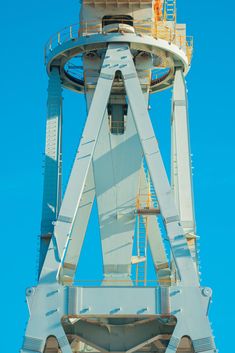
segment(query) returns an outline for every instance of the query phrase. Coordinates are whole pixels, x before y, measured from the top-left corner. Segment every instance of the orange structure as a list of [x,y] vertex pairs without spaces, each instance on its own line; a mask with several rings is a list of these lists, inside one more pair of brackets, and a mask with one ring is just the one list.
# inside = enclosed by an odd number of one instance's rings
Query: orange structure
[[155,22],[156,21],[160,21],[162,17],[162,1],[160,0],[156,0],[154,4]]

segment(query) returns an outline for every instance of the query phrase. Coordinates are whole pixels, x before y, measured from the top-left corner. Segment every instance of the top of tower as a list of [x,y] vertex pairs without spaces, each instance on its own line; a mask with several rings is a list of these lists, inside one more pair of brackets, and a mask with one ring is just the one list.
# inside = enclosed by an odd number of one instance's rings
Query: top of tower
[[[150,92],[153,92],[165,89],[171,86],[174,78],[175,68],[179,66],[183,67],[184,72],[186,76],[190,66],[193,48],[193,42],[192,37],[186,36],[186,24],[177,24],[176,17],[176,0],[83,0],[81,4],[80,17],[80,23],[68,27],[51,37],[45,48],[45,60],[48,72],[50,72],[52,65],[59,65],[61,68],[61,77],[64,85],[77,91],[84,91],[84,76],[83,71],[75,69],[80,65],[73,59],[90,51],[96,51],[102,48],[106,48],[109,42],[122,41],[129,43],[132,50],[144,51],[153,57],[154,66],[151,70],[152,80],[150,84]],[[154,75],[154,69],[165,69],[164,75]]]

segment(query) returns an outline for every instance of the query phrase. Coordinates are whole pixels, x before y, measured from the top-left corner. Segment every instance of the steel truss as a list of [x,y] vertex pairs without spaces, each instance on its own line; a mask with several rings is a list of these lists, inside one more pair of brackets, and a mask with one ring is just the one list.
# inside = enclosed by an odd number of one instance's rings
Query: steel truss
[[[90,96],[88,104],[89,109],[87,119],[63,200],[60,206],[61,164],[61,92],[60,73],[58,67],[54,66],[50,74],[48,108],[47,137],[47,173],[50,177],[45,179],[44,191],[43,234],[41,241],[41,250],[40,273],[38,285],[27,290],[27,299],[30,315],[21,353],[52,352],[72,353],[80,351],[78,340],[91,347],[94,351],[127,353],[149,351],[170,353],[175,352],[201,352],[214,353],[216,350],[207,314],[211,297],[211,289],[200,287],[197,269],[195,224],[193,211],[190,155],[187,129],[187,98],[182,67],[176,68],[173,95],[172,118],[172,157],[175,162],[172,169],[173,183],[172,188],[169,183],[159,148],[150,119],[147,105],[148,93],[142,89],[129,43],[108,43],[94,93]],[[147,166],[153,187],[157,198],[159,213],[163,220],[171,251],[177,282],[171,283],[171,267],[168,261],[156,216],[149,216],[149,233],[148,240],[157,274],[161,284],[156,287],[143,287],[133,286],[131,275],[132,251],[136,214],[136,196],[139,188],[143,194],[148,187],[148,182],[143,167],[143,157]],[[97,197],[104,266],[104,281],[101,287],[78,287],[73,282],[95,195]],[[110,143],[108,113],[107,108],[115,78],[118,72],[125,87],[126,102],[128,106],[126,131],[120,141],[114,138]],[[184,351],[182,338],[191,341]],[[46,345],[50,336],[54,343],[51,347]],[[127,168],[117,168],[122,162]],[[111,278],[117,284],[108,283]]]

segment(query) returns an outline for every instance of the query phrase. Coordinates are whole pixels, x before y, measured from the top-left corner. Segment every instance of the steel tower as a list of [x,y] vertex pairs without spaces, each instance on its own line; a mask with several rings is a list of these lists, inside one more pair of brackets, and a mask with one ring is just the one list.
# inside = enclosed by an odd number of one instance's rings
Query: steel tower
[[[187,92],[185,82],[192,56],[192,39],[186,36],[186,25],[176,23],[176,0],[82,0],[79,24],[68,27],[51,38],[45,47],[45,62],[49,78],[47,121],[46,125],[45,172],[40,243],[40,260],[37,286],[27,289],[26,296],[30,314],[21,353],[49,352],[53,353],[90,352],[114,353],[154,352],[158,353],[187,352],[217,352],[208,318],[208,311],[212,293],[210,288],[201,287],[198,270],[197,239],[194,214],[188,124]],[[62,168],[62,89],[69,89],[85,95],[88,114],[65,193],[62,198],[61,186]],[[103,280],[82,285],[75,282],[75,275],[93,203],[95,196],[97,201],[100,232],[103,261]],[[171,127],[172,145],[171,165],[172,173],[170,185],[149,115],[149,95],[173,86]],[[156,272],[156,280],[149,282],[147,276],[149,247]],[[169,245],[169,252],[164,248],[165,239]]]

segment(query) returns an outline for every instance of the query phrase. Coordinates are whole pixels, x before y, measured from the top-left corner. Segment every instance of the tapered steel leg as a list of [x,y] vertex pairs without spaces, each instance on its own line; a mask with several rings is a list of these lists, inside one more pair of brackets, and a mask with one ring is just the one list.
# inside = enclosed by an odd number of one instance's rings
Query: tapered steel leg
[[85,185],[80,204],[77,210],[76,215],[67,246],[63,261],[63,269],[60,274],[60,281],[67,283],[71,282],[74,278],[76,270],[77,265],[79,260],[84,239],[92,208],[95,195],[95,189],[93,173],[93,169],[92,165],[90,165]]
[[61,203],[62,163],[62,92],[59,69],[55,66],[51,72],[49,77],[48,94],[48,108],[46,126],[45,162],[42,212],[40,246],[39,273],[40,274],[54,228],[53,222],[55,221],[58,215]]
[[66,248],[70,238],[77,211],[79,207],[86,180],[99,134],[99,133],[106,108],[114,76],[113,72],[109,73],[106,66],[109,59],[105,59],[92,101],[83,133],[68,183],[61,207],[58,219],[55,226],[54,233],[57,243],[59,257],[63,262],[66,251]]
[[181,68],[177,68],[176,70],[173,89],[172,106],[172,120],[171,124],[172,146],[172,160],[171,164],[172,168],[172,187],[174,192],[174,196],[177,208],[178,209],[181,223],[186,235],[188,243],[195,266],[197,266],[196,241],[193,197],[192,182],[191,159],[189,141],[188,110],[187,94],[186,89],[184,75]]

